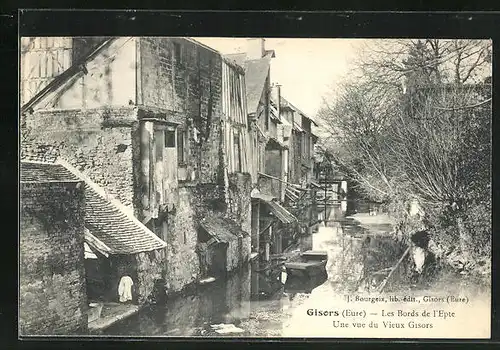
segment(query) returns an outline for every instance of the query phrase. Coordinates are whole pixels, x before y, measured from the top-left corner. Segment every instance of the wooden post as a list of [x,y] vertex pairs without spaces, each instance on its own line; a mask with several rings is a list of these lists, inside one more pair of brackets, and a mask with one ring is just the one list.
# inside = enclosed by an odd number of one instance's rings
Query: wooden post
[[389,280],[397,269],[406,256],[407,256],[410,251],[410,247],[408,247],[403,254],[396,264],[395,264],[386,278],[382,283],[378,289],[378,293],[381,293]]
[[[265,243],[265,252],[264,261],[268,262],[270,259],[270,239],[267,239]],[[272,225],[271,225],[268,230],[269,230],[269,238],[273,237],[272,236]]]
[[252,203],[251,214],[251,242],[252,248],[253,246],[252,252],[259,252],[259,247],[260,241],[259,243],[260,225],[260,205],[259,201],[255,201],[255,203]]
[[151,187],[151,154],[153,126],[151,122],[142,122],[140,128],[140,132],[141,138],[140,142],[141,172],[141,184],[143,189],[142,194],[142,204],[143,214],[146,215],[150,214],[151,209],[151,201],[150,203],[151,196],[150,194],[152,190]]

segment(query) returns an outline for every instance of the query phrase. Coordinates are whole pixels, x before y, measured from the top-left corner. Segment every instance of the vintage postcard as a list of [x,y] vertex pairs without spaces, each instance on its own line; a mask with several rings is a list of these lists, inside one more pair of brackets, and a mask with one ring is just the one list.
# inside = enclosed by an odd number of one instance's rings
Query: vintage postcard
[[20,37],[20,190],[19,337],[37,336],[204,337],[396,338],[489,339],[491,314],[491,183],[492,41],[473,39],[397,39],[174,37],[84,37]]

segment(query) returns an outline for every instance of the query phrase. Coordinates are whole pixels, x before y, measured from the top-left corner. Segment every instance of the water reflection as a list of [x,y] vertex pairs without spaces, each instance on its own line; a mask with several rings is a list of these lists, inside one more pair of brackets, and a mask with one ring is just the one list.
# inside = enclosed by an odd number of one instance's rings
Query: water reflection
[[[194,294],[181,296],[169,300],[164,304],[157,304],[143,310],[138,314],[107,330],[107,335],[150,336],[221,336],[211,326],[221,324],[232,324],[244,331],[237,334],[228,334],[228,336],[283,336],[285,327],[293,323],[293,312],[308,300],[322,299],[327,295],[338,295],[343,292],[353,292],[359,290],[361,281],[374,270],[389,266],[399,255],[400,247],[384,238],[373,238],[372,232],[361,227],[355,220],[343,218],[320,227],[311,239],[302,242],[308,247],[301,247],[301,251],[310,249],[326,251],[328,255],[327,265],[321,273],[310,276],[300,276],[286,275],[279,264],[272,266],[259,266],[256,261],[228,277],[197,288]],[[387,230],[386,226],[379,230]]]
[[302,277],[298,277],[294,275],[289,276],[286,280],[284,287],[284,292],[290,294],[294,294],[301,293],[310,294],[313,289],[323,284],[327,280],[328,276],[326,269],[324,272],[319,274],[310,276]]

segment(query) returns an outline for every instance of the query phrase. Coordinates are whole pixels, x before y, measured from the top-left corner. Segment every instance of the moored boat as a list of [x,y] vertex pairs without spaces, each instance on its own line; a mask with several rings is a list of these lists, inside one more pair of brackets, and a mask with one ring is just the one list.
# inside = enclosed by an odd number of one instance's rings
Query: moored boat
[[328,257],[326,252],[320,251],[306,251],[301,254],[299,261],[289,262],[284,264],[287,274],[292,275],[303,275],[309,276],[316,275],[324,273],[326,269],[326,265]]

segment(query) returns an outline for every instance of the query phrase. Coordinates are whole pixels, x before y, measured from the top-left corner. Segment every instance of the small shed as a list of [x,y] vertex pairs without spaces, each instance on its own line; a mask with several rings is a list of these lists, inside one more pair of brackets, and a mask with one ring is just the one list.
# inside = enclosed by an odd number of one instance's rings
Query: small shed
[[200,227],[198,237],[199,241],[200,255],[205,274],[219,276],[224,275],[240,266],[249,259],[250,253],[250,236],[248,232],[243,231],[237,223],[227,218],[225,218],[215,213],[212,213],[204,218],[200,223]]
[[84,232],[83,253],[86,276],[87,296],[90,301],[115,301],[118,297],[118,284],[121,277],[126,274],[133,278],[135,290],[135,301],[142,303],[152,291],[154,279],[160,279],[166,243],[152,232],[132,215],[127,210],[122,204],[107,194],[104,189],[93,182],[86,176],[60,158],[52,162],[25,161],[21,162],[21,175],[26,182],[43,176],[48,181],[78,181],[82,182],[85,202],[84,209]]

